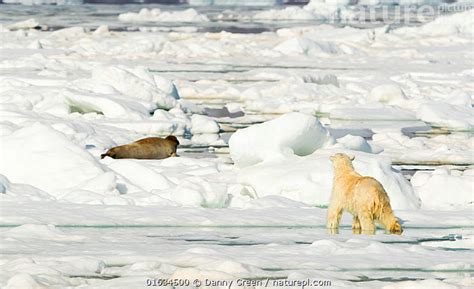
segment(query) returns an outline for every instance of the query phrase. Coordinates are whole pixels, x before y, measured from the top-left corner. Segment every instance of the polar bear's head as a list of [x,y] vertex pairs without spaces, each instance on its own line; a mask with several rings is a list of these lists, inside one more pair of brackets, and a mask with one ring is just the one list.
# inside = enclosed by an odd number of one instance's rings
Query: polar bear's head
[[348,156],[347,154],[341,153],[337,153],[330,157],[330,159],[332,162],[334,167],[339,167],[343,166],[346,167],[353,168],[352,163],[355,157],[353,156]]

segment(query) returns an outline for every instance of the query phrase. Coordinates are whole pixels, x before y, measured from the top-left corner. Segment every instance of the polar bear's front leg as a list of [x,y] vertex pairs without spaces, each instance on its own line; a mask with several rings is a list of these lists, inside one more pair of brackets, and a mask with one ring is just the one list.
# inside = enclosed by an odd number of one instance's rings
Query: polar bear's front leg
[[328,209],[327,219],[327,223],[326,227],[329,229],[337,229],[339,225],[340,220],[342,215],[343,210],[339,207],[334,205],[330,205]]

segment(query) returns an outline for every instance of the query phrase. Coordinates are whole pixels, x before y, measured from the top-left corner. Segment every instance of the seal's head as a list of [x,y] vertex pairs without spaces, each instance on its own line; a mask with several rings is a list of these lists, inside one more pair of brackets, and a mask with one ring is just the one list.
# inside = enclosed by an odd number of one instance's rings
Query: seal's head
[[116,149],[114,148],[109,149],[106,153],[102,154],[101,155],[101,159],[102,159],[108,156],[108,157],[115,158],[116,158]]
[[171,135],[168,136],[164,139],[172,141],[176,143],[176,145],[179,145],[180,144],[178,140],[175,136]]

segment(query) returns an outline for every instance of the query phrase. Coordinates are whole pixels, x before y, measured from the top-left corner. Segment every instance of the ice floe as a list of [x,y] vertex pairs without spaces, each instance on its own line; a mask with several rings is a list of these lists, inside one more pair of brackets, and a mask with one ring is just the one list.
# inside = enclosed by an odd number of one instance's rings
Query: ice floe
[[417,113],[418,118],[434,126],[442,127],[457,130],[462,130],[469,131],[473,130],[474,126],[474,109],[471,105],[467,106],[452,105],[447,103],[435,102],[422,105]]
[[181,11],[177,11],[173,12],[163,11],[157,8],[151,9],[143,8],[137,13],[130,12],[119,15],[119,21],[138,22],[174,22],[178,21],[183,22],[205,22],[210,20],[204,15],[199,14],[195,9],[191,8]]
[[[299,113],[290,113],[273,120],[244,129],[239,130],[233,134],[229,141],[230,153],[235,164],[240,167],[244,167],[264,162],[287,158],[295,155],[300,156],[304,156],[313,153],[316,149],[331,145],[334,141],[331,137],[326,129],[321,125],[317,119],[311,116]],[[268,142],[269,138],[273,141]]]
[[[321,151],[305,157],[288,159],[280,161],[261,164],[244,168],[239,173],[238,179],[242,184],[251,188],[255,195],[259,197],[271,195],[279,195],[294,200],[313,205],[324,206],[328,205],[331,191],[333,174],[331,164],[328,158],[335,151]],[[390,198],[392,206],[397,209],[415,209],[419,207],[420,201],[410,185],[400,173],[393,171],[389,160],[371,155],[352,152],[356,157],[354,164],[356,171],[363,175],[369,175],[374,177],[382,183]]]
[[[389,288],[472,287],[472,219],[472,94],[472,12],[454,13],[414,27],[399,25],[356,27],[321,24],[324,19],[346,19],[354,16],[350,1],[311,1],[308,6],[246,11],[180,7],[141,10],[128,8],[99,20],[95,16],[56,28],[48,17],[10,15],[11,19],[2,19],[0,51],[0,184],[2,253],[0,286],[7,288],[135,288],[149,278],[294,278],[331,278],[334,287]],[[329,157],[337,151],[355,155],[354,166],[359,173],[375,177],[385,186],[396,214],[405,230],[401,237],[379,233],[373,236],[352,235],[350,215],[344,214],[340,235],[328,235],[324,228],[333,173]],[[109,148],[150,136],[163,136],[174,134],[180,139],[179,156],[162,160],[100,159],[100,155]],[[261,33],[212,32],[219,15],[233,14],[239,27],[269,30]],[[209,4],[229,4],[237,1],[191,1]],[[246,4],[273,3],[282,1],[253,1]],[[383,4],[378,1],[361,1],[357,4]],[[28,13],[34,14],[42,9],[37,6]],[[24,1],[33,4],[54,1]],[[174,21],[186,23],[174,28]]]
[[[99,175],[105,173],[103,168],[92,155],[76,144],[70,141],[65,135],[50,127],[39,123],[35,123],[30,127],[22,128],[3,138],[2,141],[1,160],[2,159],[0,171],[8,177],[11,182],[30,184],[55,196],[59,196],[65,192],[65,190],[70,189]],[[17,151],[21,148],[20,152]]]
[[473,206],[474,202],[473,190],[474,176],[474,170],[470,169],[463,171],[451,170],[444,168],[440,168],[430,172],[416,172],[412,178],[411,183],[422,201],[422,207],[428,209],[455,210],[461,208],[468,208]]

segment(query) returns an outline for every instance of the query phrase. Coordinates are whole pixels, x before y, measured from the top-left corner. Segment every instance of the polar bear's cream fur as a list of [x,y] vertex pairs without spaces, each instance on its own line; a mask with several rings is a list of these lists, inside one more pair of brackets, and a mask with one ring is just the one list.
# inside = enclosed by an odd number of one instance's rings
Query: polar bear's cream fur
[[374,178],[366,176],[362,176],[355,171],[352,165],[353,157],[351,158],[345,154],[338,153],[330,157],[334,168],[334,174],[333,185],[330,203],[328,210],[327,223],[327,229],[337,230],[343,211],[349,211],[353,216],[353,221],[352,228],[357,234],[361,231],[367,234],[372,234],[376,231],[374,221],[376,221],[388,231],[395,234],[402,234],[402,228],[393,214],[388,196],[382,185]]

